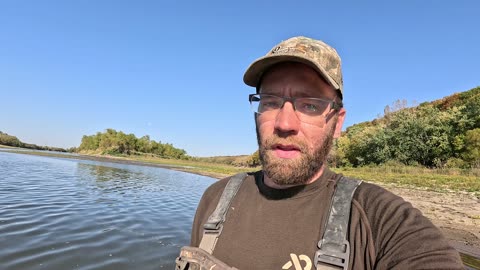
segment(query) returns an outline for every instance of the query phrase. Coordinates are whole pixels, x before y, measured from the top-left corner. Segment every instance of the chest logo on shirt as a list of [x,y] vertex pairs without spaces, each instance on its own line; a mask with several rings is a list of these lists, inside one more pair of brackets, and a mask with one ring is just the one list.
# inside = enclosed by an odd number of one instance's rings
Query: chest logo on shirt
[[[291,269],[292,270],[311,270],[312,266],[312,263],[309,257],[305,255],[301,255],[297,256],[296,254],[291,253],[290,255],[291,259],[283,265],[282,269],[287,270]],[[303,269],[301,261],[305,262],[304,263]],[[294,268],[291,267],[294,266]]]

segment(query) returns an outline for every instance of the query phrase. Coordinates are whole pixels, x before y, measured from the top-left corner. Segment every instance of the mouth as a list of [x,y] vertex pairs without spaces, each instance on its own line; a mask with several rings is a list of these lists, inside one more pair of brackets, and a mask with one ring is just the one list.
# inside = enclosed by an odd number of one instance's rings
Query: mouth
[[301,154],[301,151],[299,147],[295,145],[287,144],[274,144],[271,148],[277,157],[282,158],[289,159],[297,157]]

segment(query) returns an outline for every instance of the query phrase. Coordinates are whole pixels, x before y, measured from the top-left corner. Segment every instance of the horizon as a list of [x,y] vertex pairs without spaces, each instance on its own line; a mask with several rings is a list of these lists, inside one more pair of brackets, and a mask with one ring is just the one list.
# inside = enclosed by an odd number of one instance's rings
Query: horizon
[[254,89],[243,84],[243,73],[251,62],[267,53],[275,44],[290,37],[301,35],[323,40],[337,50],[342,60],[345,96],[344,101],[347,114],[343,129],[362,122],[370,121],[383,114],[383,109],[398,100],[406,100],[410,105],[433,101],[480,86],[478,67],[480,60],[478,27],[480,20],[476,13],[480,7],[480,2],[470,0],[458,2],[417,1],[352,3],[345,1],[326,3],[311,1],[277,3],[246,1],[240,3],[210,2],[212,4],[145,1],[135,2],[105,0],[92,4],[87,2],[67,3],[60,1],[0,2],[0,59],[0,95],[2,99],[0,110],[0,131],[16,137],[23,142],[43,146],[67,148],[80,146],[82,135],[92,135],[110,128],[139,137],[149,135],[152,140],[168,143],[186,151],[188,155],[201,157],[249,155],[258,149],[255,128],[247,97]]

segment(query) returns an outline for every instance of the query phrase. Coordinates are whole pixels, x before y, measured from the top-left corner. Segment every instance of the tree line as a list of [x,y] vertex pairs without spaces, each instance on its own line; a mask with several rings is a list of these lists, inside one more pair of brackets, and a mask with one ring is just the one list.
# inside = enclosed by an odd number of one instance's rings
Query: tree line
[[387,106],[382,117],[369,122],[365,122],[348,127],[338,140],[329,158],[329,162],[334,166],[359,166],[384,164],[392,161],[402,163],[406,165],[420,165],[432,168],[452,167],[467,168],[480,168],[480,86],[468,91],[456,94],[436,101],[423,103],[415,107],[408,108],[405,101],[397,101],[392,107]]
[[97,152],[103,154],[124,154],[128,155],[135,154],[151,154],[160,157],[178,159],[192,159],[187,154],[185,150],[174,147],[172,144],[158,142],[151,140],[148,135],[138,138],[133,134],[126,134],[121,131],[117,131],[113,129],[106,129],[106,132],[98,132],[94,135],[86,136],[85,134],[82,138],[80,146],[76,149],[73,149],[77,152]]
[[15,147],[24,148],[36,150],[42,150],[51,151],[66,152],[66,150],[62,148],[56,147],[43,146],[39,146],[34,144],[25,143],[21,141],[16,137],[0,131],[0,145],[3,145]]

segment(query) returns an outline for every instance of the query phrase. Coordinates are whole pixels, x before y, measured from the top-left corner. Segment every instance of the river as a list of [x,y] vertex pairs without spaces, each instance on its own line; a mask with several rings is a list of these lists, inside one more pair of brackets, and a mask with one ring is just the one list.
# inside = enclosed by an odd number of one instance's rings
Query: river
[[194,212],[203,192],[215,179],[203,176],[159,168],[124,164],[44,157],[9,153],[0,150],[0,270],[47,269],[51,270],[70,269],[87,270],[94,269],[146,269],[173,269],[175,259],[181,246],[188,244]]

